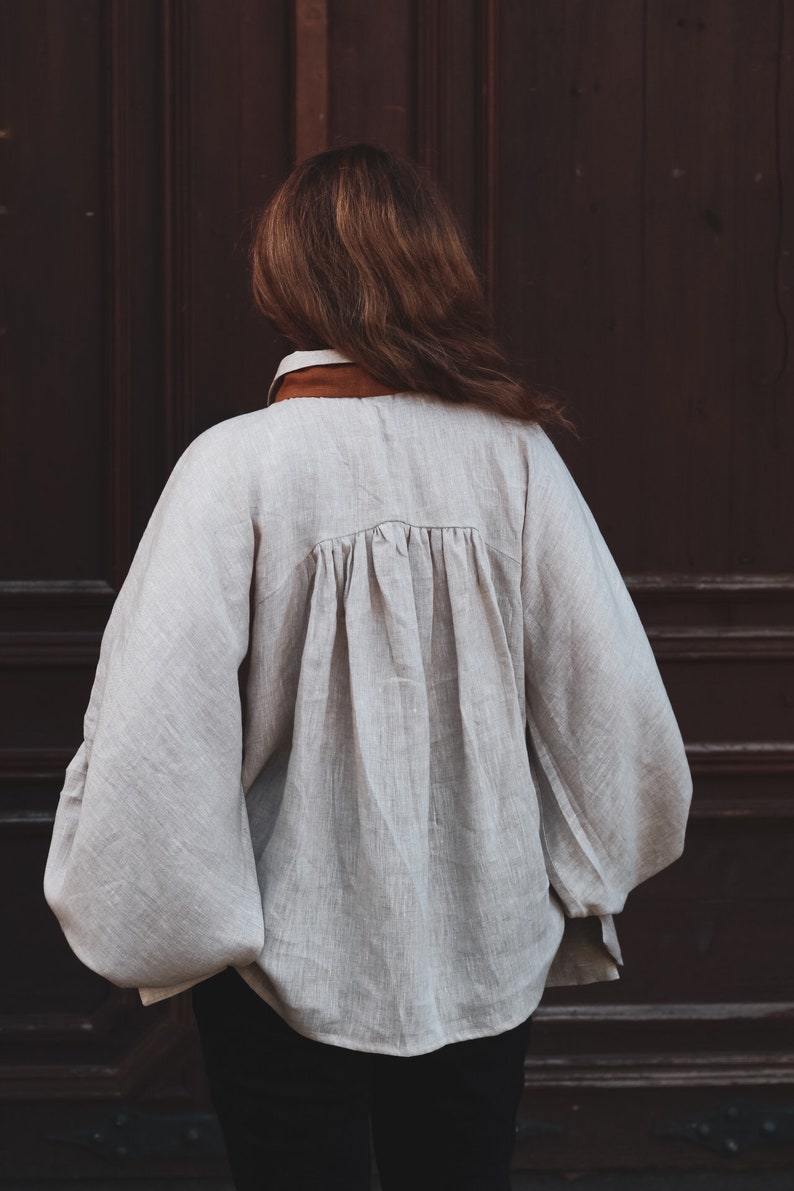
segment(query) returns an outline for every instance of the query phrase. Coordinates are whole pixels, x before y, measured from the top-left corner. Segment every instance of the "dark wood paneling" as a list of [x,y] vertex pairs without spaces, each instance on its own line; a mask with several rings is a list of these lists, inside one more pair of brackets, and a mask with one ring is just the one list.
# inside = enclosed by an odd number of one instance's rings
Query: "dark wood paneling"
[[416,152],[416,58],[415,54],[416,4],[409,0],[390,0],[389,4],[374,6],[367,0],[333,0],[329,7],[330,115],[330,142],[372,140],[406,153]]
[[173,446],[180,451],[192,436],[219,420],[263,406],[273,371],[284,352],[284,344],[255,313],[249,296],[248,251],[252,224],[262,203],[291,165],[291,125],[290,6],[283,0],[253,3],[248,0],[179,0],[182,78],[174,83],[177,104],[183,104],[175,123],[185,140],[181,148],[172,145],[175,161],[182,163],[183,172],[173,174],[173,248],[177,254],[174,297],[181,296],[181,321],[171,398],[183,405],[181,437]]
[[[500,160],[498,321],[516,361],[530,381],[571,402],[584,441],[563,443],[566,456],[623,568],[641,571],[670,564],[655,552],[657,527],[648,522],[641,494],[647,469],[671,465],[664,441],[653,445],[654,462],[645,459],[644,427],[646,408],[642,387],[643,203],[644,104],[643,93],[643,5],[621,0],[608,6],[508,0],[500,5]],[[635,556],[623,546],[634,532],[654,543],[654,553]],[[633,517],[625,517],[625,493],[632,493]],[[684,428],[671,416],[670,434],[684,434]]]
[[294,148],[296,162],[328,148],[330,95],[329,88],[329,37],[327,0],[294,0]]
[[740,741],[750,733],[752,739],[775,741],[791,740],[794,733],[794,663],[784,658],[765,660],[749,652],[740,660],[715,660],[711,658],[690,662],[662,662],[660,668],[669,694],[678,713],[678,719],[686,738],[693,741],[719,739]]
[[2,125],[7,133],[0,143],[4,175],[3,222],[5,231],[3,339],[4,384],[14,400],[0,402],[0,437],[6,449],[0,475],[0,504],[5,512],[0,563],[3,579],[69,579],[103,573],[102,469],[101,434],[103,411],[102,271],[105,207],[100,152],[102,140],[102,42],[98,0],[78,0],[70,5],[34,0],[23,4],[7,1],[3,5]]
[[741,52],[736,54],[733,80],[734,122],[733,218],[735,242],[733,293],[734,340],[731,361],[734,383],[731,494],[732,551],[738,567],[749,570],[791,569],[791,511],[794,506],[794,409],[792,403],[792,356],[791,329],[794,319],[794,258],[792,254],[791,200],[794,166],[794,12],[783,2],[758,5],[737,3],[734,8],[734,35]]
[[735,115],[733,84],[734,39],[733,6],[711,2],[697,6],[690,1],[678,6],[650,5],[647,12],[645,75],[644,240],[644,300],[643,444],[645,456],[653,456],[642,489],[643,510],[662,565],[711,571],[730,570],[735,563],[731,547],[731,499],[733,371],[733,266],[737,251],[733,221],[733,142]]
[[[584,440],[560,444],[630,585],[686,738],[695,778],[695,801],[684,858],[633,893],[619,923],[626,964],[620,983],[546,994],[527,1075],[530,1086],[571,1088],[562,1134],[519,1149],[518,1162],[532,1166],[713,1163],[722,1161],[685,1143],[655,1140],[650,1125],[663,1101],[659,1087],[753,1087],[757,1104],[792,1075],[790,1006],[794,1000],[794,969],[784,950],[791,905],[787,868],[793,841],[794,680],[790,522],[793,436],[782,392],[792,387],[785,332],[791,309],[785,178],[791,173],[789,24],[779,5],[616,3],[609,6],[504,0],[499,9],[499,184],[497,194],[496,306],[499,325],[527,378],[571,400]],[[647,1092],[629,1106],[616,1089],[625,1081]],[[762,1145],[753,1155],[758,1164],[785,1160]]]
[[133,287],[131,268],[131,205],[136,197],[132,184],[130,109],[130,9],[125,0],[108,0],[100,10],[103,51],[102,82],[104,137],[100,160],[104,170],[105,248],[104,302],[105,408],[104,432],[105,490],[104,513],[105,543],[103,573],[117,591],[128,568],[132,545],[131,506],[131,398],[132,316],[130,300]]
[[463,0],[452,7],[444,0],[429,0],[417,7],[417,156],[439,181],[455,205],[459,217],[471,236],[477,223],[477,201],[476,176],[479,145],[472,134],[478,124],[478,6],[475,0]]
[[[404,0],[387,6],[332,0],[7,0],[0,7],[6,62],[2,86],[9,286],[0,433],[15,446],[0,497],[11,508],[0,588],[0,683],[5,707],[0,753],[0,889],[15,974],[0,994],[0,1149],[14,1177],[204,1175],[224,1170],[218,1157],[153,1159],[115,1166],[54,1136],[97,1128],[104,1102],[190,1112],[207,1107],[186,998],[143,1011],[134,993],[115,991],[74,960],[41,898],[41,875],[62,771],[78,744],[101,631],[133,550],[173,461],[194,435],[217,420],[260,406],[284,344],[251,310],[246,259],[252,218],[293,160],[332,142],[368,138],[417,155],[445,185],[482,263],[499,330],[526,379],[569,400],[583,438],[559,442],[629,583],[685,734],[697,788],[684,858],[634,892],[618,923],[626,961],[621,981],[546,994],[528,1061],[524,1124],[515,1161],[525,1168],[770,1166],[792,1161],[792,1150],[761,1131],[747,1152],[704,1148],[737,1097],[758,1111],[791,1105],[794,969],[785,945],[792,908],[788,868],[794,834],[794,596],[791,373],[791,210],[794,26],[785,4],[742,0],[612,0],[608,7],[581,0]],[[699,1145],[669,1133],[685,1120],[706,1125]]]
[[475,251],[491,303],[497,287],[497,200],[499,181],[499,8],[495,0],[469,0],[457,4],[446,0],[428,0],[417,7],[417,122],[416,155],[443,186]]
[[[115,990],[75,960],[42,898],[41,885],[53,813],[65,766],[79,744],[102,628],[138,541],[174,459],[203,426],[261,404],[282,345],[253,314],[246,287],[249,222],[290,163],[290,7],[286,2],[225,4],[215,0],[110,0],[105,4],[52,0],[28,4],[7,1],[0,10],[9,68],[4,75],[3,149],[9,186],[2,198],[14,226],[8,273],[11,283],[3,378],[14,400],[3,404],[2,436],[16,448],[3,474],[5,507],[13,496],[14,517],[7,522],[0,593],[0,681],[4,710],[0,759],[0,897],[8,913],[4,929],[14,973],[0,993],[0,1150],[4,1175],[18,1177],[225,1174],[222,1152],[191,1160],[189,1144],[171,1156],[115,1166],[91,1154],[91,1136],[107,1102],[162,1112],[205,1113],[208,1105],[187,998],[144,1009],[136,992]],[[83,1129],[85,1146],[57,1140],[72,1129]]]

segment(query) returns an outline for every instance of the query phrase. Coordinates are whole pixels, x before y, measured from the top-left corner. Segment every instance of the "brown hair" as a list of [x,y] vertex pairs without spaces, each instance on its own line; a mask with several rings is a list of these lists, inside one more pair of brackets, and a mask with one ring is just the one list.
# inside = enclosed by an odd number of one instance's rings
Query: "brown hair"
[[554,399],[527,388],[507,372],[506,361],[491,333],[483,289],[454,216],[435,184],[408,159],[370,144],[355,144],[323,152],[301,162],[279,187],[259,218],[251,251],[253,296],[260,310],[299,349],[330,347],[342,353],[395,392],[414,391],[434,394],[452,402],[466,402],[527,422],[574,428]]

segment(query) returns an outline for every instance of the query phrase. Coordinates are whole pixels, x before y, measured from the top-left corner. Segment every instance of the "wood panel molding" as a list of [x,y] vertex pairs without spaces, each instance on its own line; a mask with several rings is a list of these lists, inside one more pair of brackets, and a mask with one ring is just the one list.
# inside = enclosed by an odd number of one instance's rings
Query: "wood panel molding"
[[[0,784],[12,782],[62,782],[64,771],[76,750],[62,747],[42,747],[28,749],[6,748],[0,749]],[[18,811],[8,811],[12,818],[18,817]],[[3,812],[0,812],[0,824],[4,823]],[[48,821],[52,822],[51,814]]]
[[89,606],[109,607],[115,599],[118,590],[105,580],[86,579],[66,580],[20,580],[0,581],[0,609],[21,608],[67,609]]
[[667,661],[689,661],[712,660],[731,661],[786,660],[794,658],[794,626],[767,627],[763,626],[733,626],[722,628],[689,625],[685,626],[651,626],[646,631],[657,658]]
[[[565,1031],[565,1046],[554,1044],[554,1054],[531,1051],[525,1064],[525,1080],[528,1087],[565,1088],[620,1088],[753,1085],[780,1085],[794,1079],[794,1051],[790,1047],[725,1049],[709,1043],[736,1028],[766,1030],[794,1023],[794,1002],[737,1004],[539,1005],[534,1015],[539,1035]],[[189,1015],[180,1011],[183,998],[173,998],[173,1011],[146,1030],[118,1064],[98,1060],[90,1048],[91,1035],[96,1042],[137,994],[126,990],[108,998],[105,1008],[93,1017],[42,1015],[20,1019],[0,1019],[0,1032],[13,1035],[21,1023],[31,1041],[69,1040],[80,1028],[88,1040],[77,1061],[66,1064],[43,1063],[0,1068],[0,1097],[68,1099],[79,1085],[81,1097],[119,1099],[129,1094],[141,1081],[163,1046],[177,1050],[191,1035]],[[667,1036],[652,1053],[620,1048],[620,1038],[651,1026]],[[694,1031],[704,1040],[703,1049],[679,1046],[683,1036]],[[594,1037],[608,1044],[604,1050],[591,1049]]]
[[624,575],[624,580],[631,594],[646,598],[670,599],[678,597],[689,599],[693,596],[736,598],[766,598],[791,597],[794,593],[794,573],[779,573],[767,574],[757,573],[691,574],[671,573]]
[[54,820],[54,812],[37,810],[12,809],[8,811],[0,811],[0,836],[5,838],[25,836],[34,836],[47,837],[51,836]]
[[97,1099],[117,1101],[135,1094],[145,1082],[151,1071],[192,1043],[192,1032],[184,1027],[180,1029],[176,1018],[170,1014],[160,1018],[124,1050],[118,1062],[108,1058],[104,1053],[91,1056],[82,1047],[79,1061],[64,1062],[7,1064],[0,1066],[0,1100],[52,1100]]
[[689,819],[697,823],[739,823],[745,826],[775,823],[786,824],[786,829],[791,830],[790,825],[794,820],[794,799],[782,797],[751,798],[748,806],[735,798],[727,799],[695,799],[691,807]]
[[[794,1001],[757,1003],[681,1003],[540,1005],[535,1012],[536,1044],[525,1062],[526,1084],[557,1088],[723,1086],[735,1083],[746,1085],[774,1085],[787,1083],[794,1072],[794,1047],[781,1045],[784,1038],[791,1036],[794,1022]],[[648,1038],[654,1038],[654,1052],[647,1052]]]
[[686,744],[687,757],[694,774],[716,774],[751,775],[788,774],[794,772],[794,741],[699,741]]
[[573,1023],[599,1024],[603,1023],[646,1024],[654,1022],[678,1023],[699,1021],[705,1023],[744,1023],[762,1021],[794,1021],[794,1001],[777,1002],[745,1002],[715,1003],[701,1002],[602,1004],[540,1005],[534,1016],[537,1021],[557,1026]]
[[719,1087],[787,1085],[794,1081],[794,1051],[777,1051],[763,1054],[748,1052],[723,1052],[703,1054],[655,1052],[651,1053],[560,1055],[528,1058],[525,1067],[525,1084],[530,1087],[585,1089],[646,1088]]

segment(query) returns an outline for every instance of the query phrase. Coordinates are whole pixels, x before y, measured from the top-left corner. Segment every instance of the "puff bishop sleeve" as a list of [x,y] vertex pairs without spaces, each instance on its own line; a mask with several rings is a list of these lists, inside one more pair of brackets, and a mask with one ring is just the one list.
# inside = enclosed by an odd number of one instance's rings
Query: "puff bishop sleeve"
[[552,985],[616,978],[622,958],[612,916],[622,910],[630,890],[680,857],[693,787],[681,734],[641,621],[616,564],[572,476],[547,435],[533,434],[523,546],[522,587],[528,748],[541,814],[543,846],[550,884],[570,921],[547,982]]
[[67,769],[45,872],[44,893],[72,949],[84,964],[116,985],[175,991],[226,967],[252,964],[264,946],[262,909],[241,780],[242,714],[237,672],[248,650],[249,598],[254,550],[254,534],[243,467],[220,424],[195,439],[176,464],[153,513],[107,623],[84,725],[84,740]]

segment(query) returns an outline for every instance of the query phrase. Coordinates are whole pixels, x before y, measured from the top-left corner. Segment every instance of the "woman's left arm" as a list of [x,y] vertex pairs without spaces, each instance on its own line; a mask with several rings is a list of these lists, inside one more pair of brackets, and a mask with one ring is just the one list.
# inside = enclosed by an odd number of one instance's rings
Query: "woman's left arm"
[[66,772],[45,873],[44,892],[74,953],[89,967],[117,985],[165,988],[201,979],[229,965],[250,965],[263,947],[262,908],[241,780],[243,728],[237,672],[248,650],[249,600],[255,545],[245,470],[223,423],[196,438],[175,465],[142,538],[103,635],[99,661],[84,724],[84,740]]

